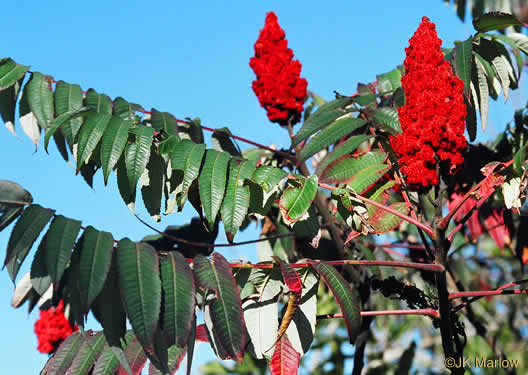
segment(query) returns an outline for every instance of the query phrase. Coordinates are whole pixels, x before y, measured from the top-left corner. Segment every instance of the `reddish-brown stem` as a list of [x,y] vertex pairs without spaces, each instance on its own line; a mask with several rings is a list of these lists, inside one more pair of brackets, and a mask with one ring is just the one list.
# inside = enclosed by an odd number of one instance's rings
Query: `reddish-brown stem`
[[470,297],[479,297],[492,296],[501,295],[524,294],[528,294],[528,289],[522,289],[520,290],[499,290],[477,291],[462,292],[454,293],[449,293],[449,299],[465,298]]
[[[528,282],[528,279],[521,279],[523,280],[519,280],[508,283],[498,287],[493,291],[502,291],[505,289],[512,287],[521,285]],[[474,296],[474,297],[466,301],[465,301],[453,308],[453,311],[456,312],[464,308],[470,304],[478,300],[484,296]]]
[[[375,266],[397,267],[418,269],[420,270],[434,272],[442,272],[445,270],[443,266],[436,264],[428,264],[408,262],[388,261],[378,261],[356,260],[340,260],[338,261],[327,261],[324,263],[334,266],[354,265]],[[261,264],[243,263],[231,263],[230,268],[247,268],[270,269],[276,267],[276,265],[272,263]],[[304,268],[311,267],[311,264],[307,263],[295,263],[290,265],[295,268]],[[193,263],[194,259],[187,259],[187,263]]]
[[[430,316],[436,318],[440,317],[437,311],[431,308],[425,309],[401,310],[390,310],[368,311],[361,311],[360,314],[362,316],[377,316],[398,315],[402,316],[403,315],[419,315]],[[338,313],[336,314],[332,314],[318,315],[317,318],[319,320],[324,319],[343,318],[343,313]]]

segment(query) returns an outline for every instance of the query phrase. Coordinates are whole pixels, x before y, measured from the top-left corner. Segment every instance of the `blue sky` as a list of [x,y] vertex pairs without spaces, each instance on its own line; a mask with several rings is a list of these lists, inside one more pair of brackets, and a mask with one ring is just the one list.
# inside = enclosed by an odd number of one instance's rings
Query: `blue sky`
[[[121,96],[130,101],[172,113],[178,117],[200,117],[204,125],[212,127],[228,126],[234,134],[281,147],[288,145],[288,137],[278,126],[269,123],[251,89],[254,75],[248,65],[258,33],[263,25],[266,12],[272,10],[276,12],[296,57],[303,65],[302,76],[308,80],[310,90],[330,100],[334,89],[343,94],[354,94],[358,82],[368,83],[376,80],[376,74],[387,72],[403,62],[405,48],[423,16],[430,16],[447,48],[456,40],[465,40],[473,31],[471,24],[459,22],[454,11],[439,0],[413,0],[366,2],[340,1],[325,3],[310,1],[269,1],[265,4],[248,2],[192,2],[141,2],[137,1],[113,2],[95,0],[88,2],[56,1],[3,4],[3,45],[1,57],[11,57],[20,63],[31,65],[32,69],[81,86],[85,90],[91,87],[112,97]],[[129,213],[120,198],[113,178],[106,188],[99,173],[93,190],[61,159],[53,145],[48,156],[41,146],[37,152],[16,124],[21,141],[0,128],[0,179],[8,179],[20,184],[31,192],[36,202],[89,225],[112,232],[117,239],[126,236],[137,240],[150,232]],[[6,272],[0,272],[0,329],[5,341],[0,356],[1,372],[7,374],[36,374],[48,358],[37,352],[33,325],[38,316],[36,310],[28,317],[25,306],[17,311],[9,306],[13,288]],[[493,125],[501,126],[512,117],[512,103],[518,105],[526,101],[521,94],[514,94],[508,106],[494,105],[491,110],[490,134],[494,132]],[[188,222],[194,213],[188,209],[182,213],[164,218],[157,228]],[[254,247],[247,246],[224,252],[230,258],[254,258]],[[210,358],[210,350],[202,346],[195,358],[195,366]],[[0,234],[0,248],[6,248],[11,227]],[[236,236],[238,240],[254,239],[258,232],[250,230]],[[139,212],[146,219],[145,211],[140,207]]]

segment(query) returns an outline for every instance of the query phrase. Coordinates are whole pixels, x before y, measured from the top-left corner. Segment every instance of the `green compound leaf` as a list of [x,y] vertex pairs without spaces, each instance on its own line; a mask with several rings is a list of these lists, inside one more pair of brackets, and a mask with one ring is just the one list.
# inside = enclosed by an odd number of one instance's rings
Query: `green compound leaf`
[[61,215],[54,218],[48,231],[46,234],[46,266],[50,276],[54,284],[59,282],[67,266],[71,256],[74,245],[81,227],[81,222],[67,218]]
[[473,80],[474,86],[478,88],[480,101],[479,103],[481,122],[482,131],[485,131],[487,123],[489,106],[489,97],[488,82],[487,82],[485,69],[481,61],[477,57],[474,61],[475,65],[474,68],[477,74],[476,75],[477,79]]
[[74,332],[64,340],[55,353],[51,359],[50,365],[47,369],[46,374],[61,375],[65,375],[67,371],[70,367],[74,359],[85,340],[83,336],[80,332]]
[[120,240],[117,249],[117,263],[119,278],[119,284],[122,297],[126,312],[135,334],[143,347],[147,350],[153,349],[153,344],[154,336],[158,323],[161,301],[161,282],[159,274],[159,270],[158,257],[155,249],[151,246],[144,243],[137,242],[133,242],[127,238]]
[[79,133],[78,147],[77,152],[77,171],[79,171],[83,164],[88,162],[89,159],[92,159],[92,155],[103,135],[111,119],[111,115],[100,113],[94,113],[88,116]]
[[468,39],[462,42],[456,44],[454,51],[454,64],[456,75],[463,81],[464,85],[464,95],[469,98],[470,92],[471,73],[472,59],[472,46],[473,38],[469,37]]
[[302,149],[299,154],[299,163],[309,158],[315,154],[333,144],[343,137],[349,134],[353,131],[366,124],[366,121],[362,119],[347,117],[338,120],[322,130],[322,131],[313,137]]
[[0,60],[0,90],[4,90],[12,86],[23,78],[28,71],[30,67],[18,64],[10,58],[5,58]]
[[257,168],[252,176],[252,180],[259,185],[266,191],[271,191],[274,187],[280,183],[280,181],[288,175],[286,172],[281,169],[271,166],[266,166],[262,165]]
[[367,188],[368,188],[379,180],[384,176],[386,172],[390,170],[390,166],[383,164],[372,165],[361,170],[351,178],[349,179],[347,183],[352,189],[360,194],[363,194]]
[[126,120],[113,115],[103,135],[101,143],[101,161],[105,185],[107,184],[110,173],[113,170],[125,148],[128,137],[128,133],[133,124],[133,120]]
[[128,182],[130,191],[135,191],[137,183],[146,167],[150,157],[152,141],[154,130],[148,127],[143,126],[141,127],[132,129],[131,132],[135,134],[135,141],[132,143],[127,145],[125,153],[125,157],[126,173],[128,177]]
[[[369,224],[375,229],[377,234],[381,234],[386,233],[394,229],[399,226],[403,219],[384,210],[378,209],[374,215],[369,221]],[[393,203],[388,207],[394,210],[405,215],[409,214],[408,213],[408,209],[405,202],[398,202],[397,203]]]
[[8,243],[4,265],[7,265],[10,277],[14,282],[19,269],[37,238],[53,216],[55,211],[41,207],[40,205],[30,205],[22,214],[12,231]]
[[346,182],[363,169],[373,165],[377,165],[383,163],[386,157],[384,153],[379,151],[369,152],[363,155],[359,158],[351,155],[346,155],[329,164],[322,172],[320,176],[320,181],[327,183],[339,183]]
[[100,113],[108,114],[112,114],[113,105],[112,104],[112,100],[106,95],[97,93],[94,89],[89,89],[86,94],[85,101],[85,105],[95,112]]
[[318,179],[317,175],[312,175],[304,180],[300,187],[289,186],[284,192],[279,203],[279,207],[283,218],[286,223],[290,225],[303,219],[306,215],[317,193],[318,187]]
[[114,240],[111,233],[99,231],[89,225],[83,233],[83,240],[80,249],[79,282],[81,309],[82,313],[87,313],[89,308],[96,297],[102,290],[111,265]]
[[394,135],[395,134],[401,133],[401,126],[399,120],[398,112],[396,108],[388,107],[381,107],[383,108],[378,108],[373,111],[374,124],[378,127]]
[[233,359],[238,362],[242,361],[246,340],[246,330],[239,292],[237,285],[228,262],[221,254],[214,252],[211,261],[200,255],[194,258],[194,272],[199,286],[214,292],[214,297],[209,303],[210,313],[213,325],[213,331],[217,337],[221,348]]
[[74,359],[71,367],[69,373],[74,374],[84,375],[89,373],[89,371],[93,365],[102,349],[105,343],[104,333],[100,332],[84,341],[79,349],[78,353]]
[[478,32],[483,33],[495,30],[501,30],[508,27],[522,25],[522,23],[514,16],[510,14],[502,12],[489,12],[473,20],[473,26]]
[[6,180],[0,180],[0,231],[1,231],[17,218],[22,213],[24,206],[29,205],[33,202],[33,198],[29,192],[16,183]]
[[178,137],[179,132],[178,131],[178,123],[176,118],[171,114],[167,112],[161,112],[152,107],[151,114],[152,126],[158,131],[162,131],[166,133],[166,135],[170,136],[174,136]]
[[[78,85],[69,84],[63,81],[59,81],[56,86],[54,95],[55,107],[55,112],[58,117],[67,113],[74,113],[82,108],[83,104],[83,96],[81,87]],[[74,142],[83,122],[83,117],[77,117],[65,121],[60,127],[64,136],[66,139],[71,150],[72,149]],[[53,123],[57,124],[57,119],[55,119]]]
[[353,136],[349,138],[344,142],[336,146],[317,166],[316,174],[320,175],[323,170],[331,163],[340,157],[344,155],[349,154],[353,152],[364,142],[372,137],[368,135],[359,135],[357,136]]
[[27,84],[27,89],[29,108],[37,120],[40,127],[47,129],[51,124],[54,117],[53,94],[51,83],[53,78],[37,72],[31,74],[31,78]]
[[194,276],[184,256],[178,252],[172,251],[165,257],[161,258],[160,262],[162,285],[164,300],[161,316],[161,325],[167,338],[167,344],[171,345],[175,344],[182,347],[187,344],[194,316],[195,306],[195,295],[196,289]]
[[354,343],[361,325],[360,309],[357,295],[353,291],[350,285],[336,269],[322,261],[316,261],[308,260],[311,265],[320,275],[334,296],[340,307],[343,315],[349,336],[350,343]]
[[227,152],[220,152],[213,150],[207,150],[202,171],[198,180],[199,184],[199,189],[200,199],[202,203],[204,213],[209,225],[210,230],[213,231],[217,215],[220,209],[226,188],[227,172],[230,156]]
[[192,183],[198,176],[206,146],[205,144],[196,144],[189,140],[183,140],[175,146],[171,156],[171,165],[173,170],[181,170],[184,174],[182,191],[187,193]]
[[221,207],[221,215],[227,238],[231,243],[238,229],[242,224],[247,214],[250,202],[250,191],[248,186],[244,186],[245,180],[250,179],[256,167],[254,162],[231,158],[230,165],[229,178],[224,200]]
[[353,101],[349,98],[340,98],[326,103],[319,107],[317,111],[310,116],[305,122],[295,137],[292,143],[292,147],[296,146],[304,140],[308,138],[319,130],[326,126],[347,113],[344,107],[348,105]]
[[20,91],[23,80],[23,78],[20,79],[6,89],[0,91],[0,114],[4,122],[6,127],[12,134],[16,136],[15,127],[15,114],[16,104]]

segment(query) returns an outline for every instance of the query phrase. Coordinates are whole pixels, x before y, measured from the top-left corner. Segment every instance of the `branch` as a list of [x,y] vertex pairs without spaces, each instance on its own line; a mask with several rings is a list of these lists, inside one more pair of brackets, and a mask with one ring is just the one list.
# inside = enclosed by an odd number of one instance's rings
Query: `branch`
[[159,230],[149,224],[143,220],[135,213],[135,217],[143,224],[152,230],[163,236],[172,240],[176,242],[185,244],[197,247],[207,248],[224,247],[229,247],[238,246],[255,243],[286,237],[294,237],[296,233],[285,233],[252,240],[233,243],[215,244],[206,243],[200,242],[196,242],[187,240],[173,236]]
[[477,291],[462,292],[454,293],[450,293],[449,298],[450,300],[459,298],[476,297],[503,295],[524,294],[528,294],[528,289],[522,289],[518,290],[499,290]]
[[[403,315],[417,315],[430,316],[436,318],[440,317],[437,311],[431,308],[427,308],[425,309],[399,310],[390,310],[368,311],[361,311],[360,314],[362,316],[374,316]],[[317,320],[338,318],[343,318],[343,314],[341,312],[336,314],[332,314],[318,315]]]

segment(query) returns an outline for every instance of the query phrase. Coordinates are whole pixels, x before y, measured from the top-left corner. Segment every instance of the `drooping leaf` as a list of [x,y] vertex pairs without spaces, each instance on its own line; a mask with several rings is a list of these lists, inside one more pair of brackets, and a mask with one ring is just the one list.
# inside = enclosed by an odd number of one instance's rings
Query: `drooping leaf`
[[77,171],[79,171],[82,165],[89,160],[100,141],[111,119],[111,115],[102,113],[94,113],[86,118],[86,120],[79,133],[79,136],[77,152]]
[[326,127],[319,133],[314,136],[301,150],[298,156],[298,161],[301,162],[309,158],[318,152],[333,144],[343,137],[366,124],[366,121],[362,119],[349,117],[345,117],[340,119]]
[[161,300],[161,283],[159,275],[159,270],[158,257],[155,249],[148,244],[137,242],[133,242],[127,238],[120,240],[117,249],[117,262],[119,278],[119,284],[125,309],[131,325],[137,338],[145,348],[152,348],[154,336],[159,317]]
[[228,153],[224,152],[219,152],[215,150],[207,150],[202,171],[198,180],[199,186],[200,199],[203,207],[203,211],[208,222],[210,230],[213,231],[217,215],[220,209],[226,188],[227,170],[230,157]]
[[[140,343],[137,337],[133,337],[126,349],[126,358],[129,364],[132,371],[132,375],[140,375],[141,372],[147,360],[147,356]],[[118,375],[126,375],[129,373],[121,364],[118,369]]]
[[194,258],[194,271],[199,287],[213,291],[215,296],[209,303],[210,312],[214,330],[222,347],[228,355],[238,362],[242,360],[246,339],[246,332],[244,319],[239,292],[229,264],[221,254],[214,252],[211,261],[200,255]]
[[456,75],[463,81],[464,85],[464,95],[469,98],[470,92],[471,69],[472,65],[472,44],[474,38],[470,37],[462,42],[456,44],[454,51],[454,64]]
[[187,192],[193,182],[198,176],[204,153],[206,148],[205,144],[196,144],[189,140],[183,140],[177,144],[171,155],[171,163],[172,169],[180,170],[184,172],[182,192]]
[[481,122],[482,131],[485,131],[487,123],[488,116],[489,98],[489,94],[488,85],[484,68],[480,60],[477,58],[475,61],[475,68],[477,75],[477,82],[474,82],[475,86],[478,87],[479,93],[480,102],[479,103]]
[[487,13],[473,20],[473,26],[478,32],[483,33],[495,30],[501,30],[508,27],[513,26],[522,25],[522,23],[514,16],[510,14],[496,11]]
[[[49,288],[51,288],[52,281],[47,269],[46,260],[46,235],[44,235],[43,239],[39,245],[35,254],[31,267],[30,273],[31,281],[33,288],[39,296],[43,296]],[[9,264],[8,267],[9,270]]]
[[[173,345],[168,350],[168,366],[171,375],[174,375],[178,369],[181,362],[185,356],[186,352],[186,348],[180,347]],[[149,375],[165,375],[154,366],[152,361],[149,366]]]
[[94,366],[93,375],[113,375],[118,367],[120,362],[111,347],[105,344]]
[[221,208],[221,215],[227,239],[233,242],[234,236],[243,222],[247,214],[250,202],[250,192],[249,187],[244,185],[245,180],[250,179],[256,167],[254,162],[232,158],[229,165],[229,177],[225,195]]
[[99,113],[108,114],[112,115],[112,100],[106,95],[97,93],[94,89],[89,89],[86,94],[85,101],[85,105],[95,112]]
[[70,367],[81,346],[85,341],[83,335],[79,332],[74,332],[63,341],[52,358],[49,366],[47,370],[46,374],[61,375],[65,375],[67,371]]
[[257,168],[254,173],[252,177],[252,181],[263,187],[267,191],[271,191],[281,180],[287,176],[287,173],[281,169],[271,166],[266,166],[262,165]]
[[312,175],[304,180],[300,187],[289,186],[284,192],[279,202],[279,206],[283,218],[287,224],[292,224],[302,219],[307,213],[317,193],[318,187],[318,179],[317,175]]
[[6,127],[12,134],[16,136],[15,127],[15,112],[16,104],[20,91],[21,86],[24,78],[22,78],[6,89],[0,91],[0,113],[1,117],[4,122]]
[[40,138],[40,129],[38,125],[37,119],[31,110],[29,105],[28,98],[28,85],[26,84],[23,89],[19,104],[19,112],[20,124],[24,133],[29,137],[35,146],[35,149],[37,149]]
[[28,271],[17,283],[15,288],[11,302],[11,307],[17,308],[21,306],[31,295],[32,289],[32,285],[30,275]]
[[276,346],[271,359],[270,366],[271,375],[297,375],[300,363],[300,355],[293,347],[287,335],[284,335]]
[[0,180],[0,231],[1,231],[17,218],[22,212],[25,205],[29,205],[33,202],[33,198],[29,192],[16,183],[6,180]]
[[510,33],[506,36],[514,41],[517,48],[518,48],[526,54],[528,54],[528,36],[524,34],[520,33]]
[[105,337],[107,342],[115,353],[119,360],[119,352],[123,355],[121,347],[121,339],[125,337],[126,329],[126,315],[123,304],[119,287],[117,260],[113,256],[111,267],[101,291],[97,296],[92,306],[92,311],[95,317],[103,328]]
[[59,282],[71,256],[73,247],[79,232],[81,225],[80,221],[70,219],[60,215],[54,218],[48,231],[46,234],[46,267],[53,282],[58,283]]
[[[68,153],[67,153],[65,137],[61,131],[62,127],[73,119],[77,119],[83,116],[86,116],[92,113],[86,110],[86,108],[82,108],[80,109],[74,110],[60,114],[51,122],[45,134],[44,143],[45,151],[48,152],[49,141],[53,135],[56,145],[66,161],[68,161]],[[72,149],[71,145],[69,149]]]
[[491,66],[493,70],[501,85],[504,95],[505,101],[507,101],[509,93],[510,79],[509,72],[510,64],[505,56],[499,53],[494,42],[481,38],[480,41],[480,45],[478,51],[481,55]]
[[[58,117],[67,113],[73,113],[81,109],[83,104],[83,96],[81,87],[79,85],[69,84],[63,81],[59,81],[56,86],[54,96],[55,108],[55,112]],[[75,139],[83,122],[83,117],[77,117],[64,122],[60,127],[69,145],[70,149],[72,149]]]
[[6,265],[12,262],[9,273],[13,281],[14,281],[20,267],[36,239],[53,216],[55,211],[43,208],[39,205],[30,205],[23,213],[15,225],[12,232],[8,243],[4,265]]
[[105,185],[107,184],[110,173],[114,168],[122,154],[126,145],[128,138],[128,133],[133,124],[133,120],[126,120],[113,115],[103,135],[101,143],[101,161]]
[[145,126],[132,129],[131,132],[135,134],[135,141],[126,147],[125,156],[126,171],[127,173],[129,185],[129,189],[135,191],[137,183],[148,163],[150,156],[152,140],[154,133],[153,129]]
[[155,152],[155,146],[152,146],[150,159],[147,164],[146,169],[143,173],[139,181],[143,200],[145,207],[155,221],[160,221],[161,203],[163,195],[163,191],[165,180],[165,174],[167,167],[165,160],[161,155]]
[[184,347],[187,344],[195,311],[195,296],[196,290],[194,276],[183,255],[180,252],[170,251],[166,257],[161,258],[160,264],[164,301],[161,316],[161,324],[169,346],[175,344],[180,347]]
[[346,114],[344,107],[351,103],[351,98],[340,98],[330,102],[328,102],[319,107],[318,110],[309,117],[295,136],[292,142],[292,147],[294,147],[304,140],[308,138],[316,132],[334,121],[338,118]]
[[359,135],[357,136],[353,136],[349,138],[344,142],[336,146],[317,166],[316,174],[320,175],[323,170],[331,163],[340,157],[344,155],[349,154],[356,150],[361,144],[372,137],[368,135]]
[[357,296],[353,291],[350,285],[335,268],[322,261],[314,261],[308,260],[311,265],[320,275],[336,299],[341,309],[349,336],[350,343],[354,343],[355,340],[360,328],[361,322],[360,310]]
[[51,83],[52,78],[44,75],[38,72],[31,73],[31,77],[27,85],[27,92],[28,96],[27,98],[31,112],[33,113],[37,120],[40,127],[47,129],[50,125],[54,117],[53,94]]
[[80,251],[79,274],[79,278],[80,298],[82,307],[81,311],[86,314],[89,308],[96,297],[101,291],[103,287],[108,273],[110,269],[113,249],[113,237],[111,233],[99,231],[90,226],[84,231],[82,245]]
[[12,86],[23,78],[28,71],[30,67],[18,64],[10,58],[5,58],[0,60],[0,90],[4,90]]
[[88,374],[93,365],[102,349],[105,343],[104,333],[100,332],[84,341],[79,349],[79,350],[73,361],[70,371],[71,374],[85,375]]
[[151,113],[152,125],[157,131],[161,131],[165,132],[169,136],[174,136],[178,137],[178,123],[176,118],[171,114],[167,112],[161,112],[152,107]]
[[296,270],[289,264],[284,262],[278,257],[274,256],[273,258],[279,265],[284,281],[286,285],[290,291],[296,294],[302,294],[302,282]]
[[116,167],[117,171],[117,183],[119,192],[124,202],[131,212],[135,215],[136,186],[132,189],[130,188],[128,175],[127,174],[127,168],[125,162],[125,157],[123,154],[122,157],[119,159]]
[[322,172],[320,176],[321,182],[330,183],[337,183],[346,182],[361,170],[370,166],[383,163],[385,159],[385,153],[378,151],[369,152],[359,157],[355,157],[351,155],[346,155],[337,159],[326,167]]

